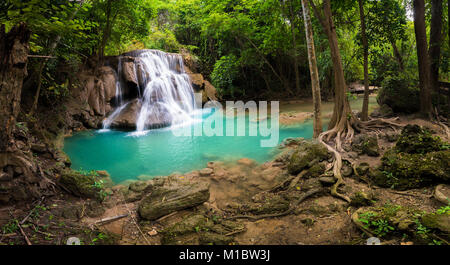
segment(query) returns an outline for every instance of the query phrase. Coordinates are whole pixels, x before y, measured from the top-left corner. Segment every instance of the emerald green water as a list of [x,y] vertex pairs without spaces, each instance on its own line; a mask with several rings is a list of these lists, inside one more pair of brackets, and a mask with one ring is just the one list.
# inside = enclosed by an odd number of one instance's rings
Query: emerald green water
[[[90,131],[78,133],[65,139],[64,150],[72,159],[72,169],[95,170],[107,170],[116,184],[131,179],[137,179],[139,175],[154,176],[164,176],[177,172],[184,173],[194,170],[204,168],[209,161],[231,161],[243,158],[250,158],[260,162],[266,162],[279,152],[279,147],[261,147],[260,140],[270,138],[261,136],[258,129],[258,136],[248,136],[249,122],[246,116],[246,136],[175,136],[172,130],[182,130],[180,129],[164,129],[148,131],[146,135],[135,137],[130,132],[114,131]],[[288,127],[279,127],[279,142],[289,137],[298,137],[311,138],[313,133],[311,120],[304,123]],[[236,131],[236,118],[223,118],[228,122],[234,122]],[[204,117],[216,114],[205,114]],[[270,129],[270,118],[268,121]],[[260,123],[256,122],[259,128]],[[196,125],[189,125],[191,128]]]

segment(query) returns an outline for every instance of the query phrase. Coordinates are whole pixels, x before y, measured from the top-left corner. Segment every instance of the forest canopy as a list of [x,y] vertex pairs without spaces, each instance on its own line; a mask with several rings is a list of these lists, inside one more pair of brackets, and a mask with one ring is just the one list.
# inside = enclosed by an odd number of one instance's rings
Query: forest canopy
[[[275,98],[283,95],[299,97],[311,95],[307,52],[301,2],[293,0],[137,0],[79,0],[75,1],[59,0],[7,0],[0,4],[0,23],[6,25],[7,30],[20,21],[27,22],[32,32],[31,45],[31,54],[56,57],[48,62],[43,70],[45,91],[51,88],[53,92],[63,94],[55,85],[54,69],[61,61],[77,67],[89,58],[116,55],[136,49],[159,49],[169,52],[188,52],[198,59],[201,72],[215,85],[223,98],[246,97]],[[381,1],[362,1],[365,18],[368,43],[369,77],[371,85],[380,86],[403,81],[417,87],[419,77],[414,26],[412,0],[385,0]],[[349,83],[363,79],[363,52],[358,1],[333,1],[331,6],[346,80]],[[323,100],[331,99],[333,92],[333,71],[327,38],[314,14],[312,22],[322,96]],[[441,81],[449,81],[449,46],[448,5],[443,0],[440,59],[439,69]],[[428,33],[431,25],[431,1],[425,1],[425,19]],[[40,62],[38,58],[30,62],[37,68]],[[53,52],[51,43],[58,42]]]

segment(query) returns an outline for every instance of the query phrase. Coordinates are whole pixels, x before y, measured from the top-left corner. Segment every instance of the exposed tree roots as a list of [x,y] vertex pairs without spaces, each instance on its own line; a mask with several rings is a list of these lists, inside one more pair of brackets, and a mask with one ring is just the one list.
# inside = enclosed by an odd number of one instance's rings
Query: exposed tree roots
[[[351,115],[347,120],[339,122],[334,128],[320,134],[318,138],[318,141],[325,145],[328,150],[334,154],[334,159],[332,168],[336,183],[331,188],[331,195],[349,202],[351,201],[349,197],[338,192],[338,187],[345,182],[344,181],[341,173],[342,163],[342,156],[340,153],[344,151],[342,147],[343,141],[348,142],[352,140],[356,131],[360,132],[365,131],[372,131],[388,127],[395,131],[402,125],[395,123],[398,117],[389,119],[374,119],[367,121],[362,121],[358,120]],[[334,144],[329,144],[334,138]]]
[[449,138],[450,140],[450,131],[447,125],[444,122],[440,121],[445,119],[440,116],[439,115],[437,110],[435,107],[434,112],[434,113],[436,120],[437,124],[441,127],[442,127],[446,135],[448,141]]

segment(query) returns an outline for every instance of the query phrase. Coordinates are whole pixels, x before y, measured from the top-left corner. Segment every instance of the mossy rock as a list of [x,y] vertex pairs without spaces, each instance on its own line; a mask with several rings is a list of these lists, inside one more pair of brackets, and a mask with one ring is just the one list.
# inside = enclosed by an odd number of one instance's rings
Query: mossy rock
[[[185,235],[197,232],[199,232],[200,228],[204,228],[207,224],[207,219],[204,215],[200,214],[196,214],[188,217],[181,221],[161,231],[162,236],[161,243],[164,244],[178,244],[178,238]],[[209,227],[212,224],[208,224]]]
[[411,154],[423,154],[431,152],[440,151],[445,149],[445,143],[437,136],[433,136],[431,132],[427,129],[421,127],[417,125],[406,125],[403,129],[399,137],[395,146],[396,151]]
[[395,113],[413,113],[419,111],[420,101],[420,95],[418,87],[412,82],[410,78],[404,75],[391,75],[384,79],[378,92],[377,101],[380,106],[386,105],[390,107]]
[[199,243],[203,245],[228,245],[234,241],[232,237],[220,234],[207,232],[201,232],[199,236]]
[[208,200],[210,195],[209,190],[209,183],[205,182],[197,182],[193,183],[185,181],[186,182],[175,182],[167,186],[156,187],[151,193],[140,202],[138,209],[138,211],[141,217],[147,220],[155,220],[163,216],[173,212],[193,207],[201,204]]
[[312,141],[303,141],[297,148],[290,158],[288,166],[288,172],[294,175],[300,173],[303,169],[307,169],[324,160],[327,160],[330,156],[326,147],[322,144],[314,140]]
[[415,216],[418,212],[416,210],[404,208],[398,205],[383,205],[385,206],[361,208],[356,211],[352,216],[352,221],[360,228],[364,231],[381,238],[396,235],[400,235],[406,232],[413,232],[412,227],[416,220]]
[[320,176],[325,173],[326,167],[325,163],[321,162],[323,163],[318,163],[313,165],[312,167],[308,169],[308,171],[305,176],[305,178],[315,178]]
[[263,202],[251,204],[249,207],[249,211],[247,211],[257,215],[266,214],[276,213],[285,211],[289,209],[289,201],[280,196],[275,194],[273,195],[271,194],[265,198]]
[[442,231],[442,232],[450,234],[450,212],[447,212],[442,214],[432,213],[425,214],[422,218],[421,221],[424,226]]
[[369,156],[373,156],[375,157],[380,155],[380,152],[377,137],[364,134],[360,134],[356,136],[352,142],[352,150],[356,152],[361,155],[361,154],[365,154]]
[[349,204],[355,207],[369,206],[373,205],[376,199],[374,195],[375,194],[369,193],[369,194],[362,191],[358,192],[356,192],[351,198],[351,203]]
[[65,170],[59,179],[59,183],[75,195],[80,197],[87,198],[92,198],[101,201],[104,199],[103,193],[104,191],[102,185],[99,181],[99,176],[92,174],[85,174],[72,170]]
[[367,174],[370,168],[369,164],[365,162],[360,163],[356,168],[356,172],[357,170],[358,175],[362,176]]
[[386,152],[382,158],[382,164],[379,169],[370,174],[371,179],[379,186],[384,187],[389,187],[400,190],[424,187],[436,183],[448,183],[450,179],[450,150],[446,150],[435,152],[431,152],[424,155],[422,154],[418,154],[398,153],[391,149],[390,151]]

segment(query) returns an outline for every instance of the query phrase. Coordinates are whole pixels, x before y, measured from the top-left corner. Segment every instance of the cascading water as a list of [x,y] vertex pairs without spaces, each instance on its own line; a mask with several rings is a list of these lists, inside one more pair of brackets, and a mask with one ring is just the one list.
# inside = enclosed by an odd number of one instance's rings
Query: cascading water
[[[193,119],[190,114],[195,110],[195,102],[193,89],[189,77],[184,70],[183,60],[181,56],[176,54],[170,54],[156,50],[139,51],[134,62],[134,72],[136,73],[137,87],[137,95],[139,107],[136,112],[136,131],[140,133],[150,128],[163,127],[192,121]],[[114,121],[127,106],[131,102],[124,102],[122,95],[122,91],[120,79],[122,75],[122,61],[119,57],[118,76],[119,76],[116,88],[116,103],[117,107],[108,117],[103,123],[103,128],[108,129]],[[141,94],[141,86],[144,90]]]
[[103,129],[109,129],[111,125],[114,120],[127,105],[128,103],[124,104],[123,99],[123,94],[121,82],[120,74],[122,71],[122,61],[120,57],[119,56],[118,63],[118,71],[119,75],[116,75],[116,80],[115,99],[115,103],[117,107],[103,122],[102,125],[103,125]]

